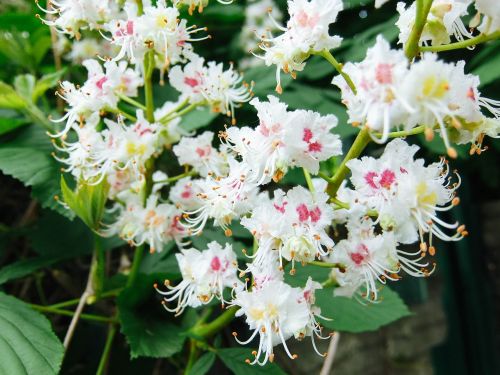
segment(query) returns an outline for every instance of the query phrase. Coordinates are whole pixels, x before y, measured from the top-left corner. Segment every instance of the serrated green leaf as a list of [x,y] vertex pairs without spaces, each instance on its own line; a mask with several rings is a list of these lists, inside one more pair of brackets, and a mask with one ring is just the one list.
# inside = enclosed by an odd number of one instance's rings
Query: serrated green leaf
[[90,228],[97,231],[101,224],[101,220],[103,215],[108,193],[110,187],[106,179],[102,179],[100,183],[93,185],[84,182],[80,182],[74,191],[69,188],[63,176],[61,174],[61,189],[64,201],[77,216]]
[[248,348],[229,348],[227,349],[218,349],[217,354],[224,364],[236,375],[283,375],[287,374],[274,363],[268,363],[264,366],[255,365],[251,366],[244,361],[253,357],[251,353],[252,349]]
[[15,91],[13,87],[1,81],[0,82],[0,108],[17,109],[23,109],[27,104],[19,94]]
[[205,375],[210,369],[212,367],[215,360],[216,356],[213,352],[207,352],[198,359],[195,363],[191,369],[190,373],[194,375]]
[[373,331],[392,322],[411,314],[408,308],[397,293],[385,286],[379,294],[379,298],[377,303],[361,303],[354,298],[340,297],[334,297],[332,288],[328,288],[316,291],[316,305],[320,307],[322,316],[332,319],[331,321],[321,320],[321,322],[324,326],[337,331],[356,332],[360,332]]
[[51,329],[49,321],[41,314],[32,310],[26,303],[0,292],[0,352],[3,358],[0,362],[0,373],[5,374],[27,375],[38,374],[58,374],[64,354],[64,349],[58,338]]
[[36,102],[38,98],[44,94],[47,90],[57,85],[60,79],[65,73],[65,69],[42,76],[36,83],[33,92],[33,101]]

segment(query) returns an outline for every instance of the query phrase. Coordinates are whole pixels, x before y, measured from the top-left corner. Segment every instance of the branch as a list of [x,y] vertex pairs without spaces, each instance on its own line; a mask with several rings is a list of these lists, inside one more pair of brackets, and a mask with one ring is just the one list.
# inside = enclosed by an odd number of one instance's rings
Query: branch
[[419,46],[420,40],[422,33],[427,21],[427,17],[432,5],[432,0],[416,0],[416,9],[415,22],[413,26],[405,47],[405,53],[408,59],[411,60],[418,54],[419,50]]
[[338,62],[328,50],[323,50],[323,51],[319,53],[319,55],[325,58],[337,71],[344,79],[350,88],[353,92],[354,94],[358,93],[355,86],[349,75],[344,72],[342,68],[343,68],[342,64]]
[[493,40],[500,39],[500,30],[490,34],[481,34],[475,37],[462,41],[443,45],[433,46],[422,46],[418,49],[421,51],[427,52],[438,52],[447,51],[465,48],[473,46]]

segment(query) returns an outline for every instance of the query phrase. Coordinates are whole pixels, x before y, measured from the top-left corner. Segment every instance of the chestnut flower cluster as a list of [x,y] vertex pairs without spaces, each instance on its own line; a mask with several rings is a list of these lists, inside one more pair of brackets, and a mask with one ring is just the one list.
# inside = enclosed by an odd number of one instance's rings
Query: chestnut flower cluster
[[[188,307],[195,308],[218,300],[244,318],[252,333],[245,342],[234,336],[242,345],[258,338],[258,347],[249,363],[262,365],[274,359],[273,347],[281,343],[291,359],[297,358],[287,347],[286,340],[310,338],[317,353],[315,337],[326,338],[317,320],[324,319],[314,293],[323,286],[311,277],[303,287],[293,287],[284,281],[285,266],[293,276],[298,267],[313,267],[319,263],[332,269],[328,284],[335,284],[334,294],[376,302],[382,285],[404,276],[429,277],[436,265],[428,258],[436,252],[433,238],[456,242],[468,234],[463,225],[446,221],[440,216],[458,204],[459,177],[444,159],[430,164],[417,157],[418,147],[399,137],[424,133],[429,141],[438,131],[451,158],[457,157],[453,144],[471,143],[471,153],[482,153],[484,136],[498,137],[500,126],[500,102],[481,96],[478,77],[464,72],[465,62],[446,63],[429,51],[416,58],[392,47],[379,35],[363,61],[338,64],[329,51],[341,45],[342,38],[329,32],[343,6],[342,0],[289,0],[285,28],[270,18],[279,35],[257,29],[265,65],[276,65],[277,92],[281,94],[280,71],[294,75],[303,69],[312,54],[324,56],[339,73],[331,82],[341,90],[342,102],[346,107],[349,123],[361,129],[351,149],[344,154],[336,116],[303,109],[291,110],[279,97],[253,98],[252,87],[233,66],[206,60],[196,54],[192,43],[208,38],[207,29],[189,25],[189,20],[181,18],[179,8],[187,6],[189,14],[208,5],[208,0],[150,1],[107,1],[55,0],[44,22],[74,40],[71,55],[88,70],[87,80],[79,86],[64,80],[58,94],[66,103],[66,114],[53,122],[64,124],[54,135],[55,156],[80,185],[108,184],[107,197],[113,204],[99,233],[107,237],[116,234],[134,246],[148,246],[153,253],[175,240],[178,251],[176,258],[183,279],[156,288],[163,297],[166,310],[180,314]],[[419,40],[421,45],[449,43],[452,35],[458,40],[474,37],[461,21],[473,0],[435,0]],[[197,134],[184,130],[183,116],[204,107],[231,117],[231,125],[217,135],[209,129]],[[485,34],[499,31],[499,11],[496,1],[476,0],[479,30]],[[153,108],[151,79],[154,68],[179,92],[178,99]],[[239,222],[254,238],[254,250],[237,259],[230,240],[233,222]],[[398,5],[401,44],[411,43],[417,5]],[[228,238],[228,243],[209,242],[206,249],[193,249],[191,237],[201,235],[209,224],[222,229]],[[171,152],[186,172],[170,177],[163,171],[155,169],[155,161],[163,152]],[[235,109],[247,102],[256,110],[257,126],[235,126]],[[275,187],[290,170],[302,168],[308,186]],[[89,48],[99,52],[100,59],[85,59],[85,32],[97,30],[103,39],[87,41]],[[380,157],[359,156],[370,140],[386,145]],[[344,160],[329,177],[325,162],[344,156]],[[144,85],[145,105],[135,99]],[[342,238],[334,228],[346,228]],[[138,107],[133,113],[127,105]]]

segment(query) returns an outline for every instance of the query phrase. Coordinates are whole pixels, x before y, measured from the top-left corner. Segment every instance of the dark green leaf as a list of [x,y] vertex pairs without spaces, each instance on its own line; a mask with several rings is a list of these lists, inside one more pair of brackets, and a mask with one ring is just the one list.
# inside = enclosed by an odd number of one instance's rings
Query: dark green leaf
[[53,332],[47,319],[40,313],[33,311],[26,303],[0,292],[0,350],[3,358],[0,362],[0,373],[5,374],[27,375],[38,374],[58,374],[63,357],[64,349],[59,340]]
[[227,349],[219,349],[217,353],[222,362],[236,375],[285,375],[285,372],[279,368],[275,363],[268,363],[264,366],[255,365],[251,366],[244,361],[253,357],[251,353],[252,349],[248,348],[229,348]]
[[118,298],[119,319],[121,324],[121,330],[130,346],[131,358],[144,357],[151,357],[156,358],[169,357],[178,352],[182,349],[185,339],[182,328],[168,321],[172,315],[165,311],[157,299],[152,298],[154,292],[153,283],[159,279],[158,275],[150,275],[146,276],[141,274],[133,288],[127,289],[122,292]]
[[48,256],[50,257],[42,257],[34,258],[18,261],[0,268],[0,285],[12,280],[24,277],[42,268],[48,267],[57,262],[61,258],[57,257]]
[[28,124],[28,121],[24,119],[14,118],[0,118],[0,135],[1,135],[5,134],[22,126]]
[[192,131],[208,126],[219,114],[214,112],[207,108],[202,109],[194,110],[183,116],[180,124],[182,128],[188,131]]
[[373,331],[396,320],[402,318],[411,314],[408,308],[397,294],[387,287],[384,287],[379,294],[379,300],[376,304],[367,302],[361,303],[354,298],[340,297],[333,297],[333,290],[330,288],[316,291],[316,303],[321,309],[321,315],[327,318],[331,318],[332,321],[322,320],[322,324],[327,327],[336,331],[357,332]]
[[207,352],[197,360],[191,369],[190,373],[194,375],[204,375],[209,371],[213,364],[215,360],[216,355],[212,352]]

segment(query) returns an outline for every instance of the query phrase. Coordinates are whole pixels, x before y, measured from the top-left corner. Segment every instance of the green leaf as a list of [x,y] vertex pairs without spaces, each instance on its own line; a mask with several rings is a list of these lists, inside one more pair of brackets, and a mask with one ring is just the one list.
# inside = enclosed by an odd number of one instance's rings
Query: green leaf
[[214,353],[212,352],[207,352],[197,360],[191,369],[190,373],[194,375],[205,375],[210,369],[212,367],[216,357]]
[[0,362],[0,373],[5,374],[27,375],[36,374],[58,374],[64,354],[64,349],[58,338],[51,329],[49,321],[41,314],[32,310],[26,303],[0,292],[0,352],[3,358]]
[[14,82],[14,86],[16,91],[26,102],[31,103],[33,102],[33,93],[35,85],[36,80],[34,76],[30,74],[26,74],[22,75],[15,76]]
[[9,264],[5,266],[0,269],[0,285],[1,285],[9,281],[24,277],[42,268],[50,266],[61,259],[57,257],[38,257],[36,258],[26,259]]
[[44,94],[47,90],[57,85],[60,79],[65,73],[65,69],[42,76],[36,83],[33,92],[33,101],[36,102],[38,98]]
[[340,297],[334,297],[332,289],[328,288],[316,291],[316,303],[321,309],[321,315],[327,318],[331,318],[332,321],[322,320],[322,324],[327,327],[336,331],[359,332],[373,331],[392,322],[411,314],[408,308],[401,299],[397,293],[385,286],[379,294],[379,302],[375,303],[361,303],[354,298]]
[[[473,69],[472,73],[480,77],[480,82],[481,86],[485,86],[499,79],[500,79],[500,73],[498,69],[500,62],[500,55],[498,54],[498,50],[500,43],[496,42],[487,48],[483,49],[484,53],[489,53],[488,59],[483,59],[478,66]],[[481,53],[476,56],[480,57]],[[474,63],[474,59],[471,61]]]
[[229,348],[227,349],[218,349],[217,354],[224,364],[236,375],[285,375],[285,372],[279,368],[275,363],[268,363],[264,366],[255,365],[251,366],[244,361],[253,357],[251,353],[252,350],[248,348]]
[[208,108],[194,110],[190,112],[183,116],[180,124],[182,128],[188,131],[192,131],[208,126],[218,115],[218,113],[215,113]]
[[0,135],[2,135],[10,132],[18,128],[27,124],[29,123],[26,119],[12,118],[0,118]]
[[71,217],[73,214],[54,199],[60,192],[58,181],[60,174],[60,170],[58,164],[50,155],[45,152],[34,149],[17,147],[9,147],[8,143],[0,146],[0,170],[4,173],[13,177],[21,181],[24,185],[32,187],[32,196],[39,201],[42,207],[54,209],[66,216]]
[[[39,219],[38,219],[27,235],[32,247],[40,256],[56,258],[61,256],[68,258],[84,255],[91,253],[94,246],[93,236],[92,233],[86,225],[80,221],[71,221],[55,212],[50,210],[43,210]],[[107,247],[105,242],[103,247]]]
[[110,187],[106,179],[103,179],[99,184],[91,185],[84,182],[80,182],[74,191],[69,188],[63,176],[61,176],[61,189],[64,201],[83,222],[90,228],[97,231],[101,224],[101,220],[103,215],[108,193]]
[[1,81],[0,82],[0,108],[19,109],[23,109],[27,104],[19,94],[15,91],[13,87]]
[[172,315],[164,310],[159,300],[153,297],[154,290],[153,283],[159,279],[158,275],[147,275],[140,274],[133,288],[126,289],[120,295],[117,301],[121,330],[130,346],[131,358],[144,357],[151,357],[156,358],[169,357],[182,350],[183,345],[186,337],[182,328],[168,321]]

